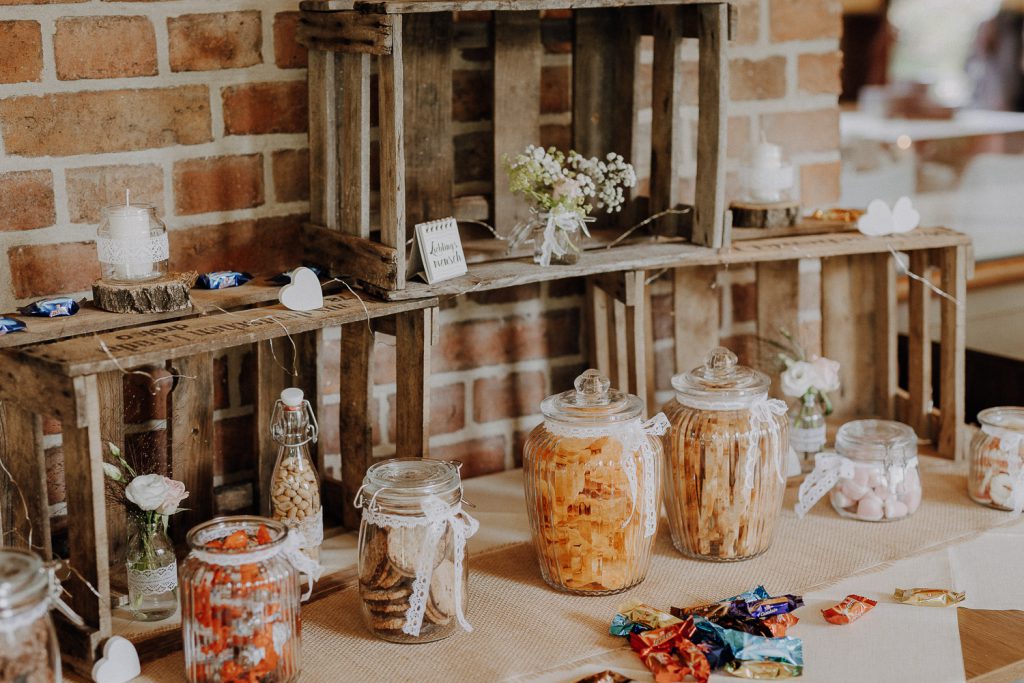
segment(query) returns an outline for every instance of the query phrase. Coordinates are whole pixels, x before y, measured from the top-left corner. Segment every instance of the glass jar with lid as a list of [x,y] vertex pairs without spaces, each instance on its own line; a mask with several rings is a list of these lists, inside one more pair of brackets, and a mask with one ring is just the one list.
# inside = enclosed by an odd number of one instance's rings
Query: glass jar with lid
[[676,396],[663,407],[673,428],[664,438],[667,466],[665,484],[667,514],[674,545],[683,554],[700,559],[727,561],[749,559],[768,549],[786,488],[786,456],[789,450],[787,407],[781,400],[767,398],[771,379],[764,373],[738,364],[737,355],[720,346],[706,356],[704,365],[672,378]]
[[1002,510],[1011,510],[1019,514],[1024,506],[1024,407],[993,407],[981,411],[977,416],[982,428],[972,442],[970,450],[970,468],[968,480],[968,491],[971,498],[978,503]]
[[555,589],[577,594],[598,595],[617,593],[640,583],[647,575],[661,504],[662,447],[657,437],[669,426],[663,414],[643,422],[644,403],[637,397],[610,388],[610,381],[595,370],[587,370],[575,380],[575,389],[548,397],[540,404],[545,420],[529,434],[523,453],[524,486],[533,539],[543,580]]
[[3,548],[0,552],[0,680],[21,683],[51,683],[62,680],[59,646],[49,612],[52,594],[50,572],[36,555],[22,550]]
[[907,517],[918,509],[923,496],[917,456],[917,438],[912,428],[905,424],[887,420],[867,419],[844,423],[836,433],[835,452],[817,453],[814,469],[801,485],[796,510],[801,518],[825,494],[829,495],[833,508],[843,517],[871,522],[893,521]]
[[467,577],[466,541],[477,531],[478,523],[462,510],[463,492],[458,463],[420,458],[398,458],[375,463],[367,471],[355,503],[362,511],[358,549],[358,577],[364,622],[373,634],[387,641],[410,643],[431,642],[450,636],[460,629],[473,630],[465,616]]
[[186,675],[188,681],[271,680],[282,683],[298,680],[300,668],[300,570],[310,576],[310,587],[320,568],[301,551],[299,538],[290,534],[282,522],[256,516],[218,517],[193,528],[186,537],[191,551],[181,566],[182,620]]

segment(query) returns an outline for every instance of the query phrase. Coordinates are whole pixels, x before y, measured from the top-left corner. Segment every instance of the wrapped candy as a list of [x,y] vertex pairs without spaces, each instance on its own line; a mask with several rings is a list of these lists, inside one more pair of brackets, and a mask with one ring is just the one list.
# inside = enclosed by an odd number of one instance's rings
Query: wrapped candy
[[670,611],[673,615],[682,618],[689,616],[699,616],[707,618],[729,614],[731,604],[736,601],[751,602],[770,599],[770,595],[764,587],[760,585],[751,590],[714,603],[686,608],[671,607]]
[[901,589],[897,588],[894,592],[894,598],[897,602],[917,606],[945,607],[959,603],[965,599],[965,593],[952,591],[953,590],[923,588]]
[[611,670],[607,670],[599,672],[578,680],[576,683],[629,683],[633,680],[623,675]]
[[858,619],[876,606],[878,602],[858,595],[850,594],[839,603],[833,607],[821,610],[824,618],[830,623],[839,625],[848,624]]
[[656,683],[672,683],[685,680],[688,675],[700,683],[706,683],[710,675],[711,667],[702,649],[689,639],[696,631],[692,620],[688,619],[663,628],[631,634],[630,639],[631,646],[654,676]]
[[802,640],[794,637],[772,638],[766,638],[728,629],[722,629],[720,636],[731,647],[735,660],[746,661],[763,661],[768,660],[779,661],[799,666],[803,666],[803,647]]
[[0,317],[0,335],[22,331],[26,328],[26,324],[16,319],[5,317]]
[[763,619],[761,622],[769,629],[771,636],[777,638],[786,636],[788,629],[792,626],[798,623],[799,619],[792,613],[784,613]]
[[218,271],[200,275],[197,280],[196,287],[211,290],[229,288],[243,285],[252,279],[252,275],[243,272],[227,271]]
[[622,636],[660,628],[681,622],[681,619],[637,601],[632,601],[621,606],[618,613],[614,617],[609,631],[611,635]]
[[763,618],[779,614],[789,613],[804,605],[802,596],[788,595],[774,597],[751,601],[740,599],[732,601],[729,608],[730,613],[742,618]]
[[70,298],[66,297],[58,297],[60,298],[45,299],[38,301],[19,309],[22,314],[40,317],[64,317],[73,315],[78,312],[79,306],[77,302]]
[[803,666],[775,661],[737,661],[729,662],[725,667],[726,672],[736,677],[750,679],[769,680],[802,676]]

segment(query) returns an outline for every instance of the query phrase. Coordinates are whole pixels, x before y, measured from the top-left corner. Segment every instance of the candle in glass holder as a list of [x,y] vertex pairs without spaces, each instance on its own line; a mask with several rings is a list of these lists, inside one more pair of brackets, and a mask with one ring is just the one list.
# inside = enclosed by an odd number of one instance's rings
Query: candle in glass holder
[[124,205],[111,206],[103,208],[103,220],[97,232],[97,246],[102,278],[108,281],[135,282],[157,278],[166,273],[169,253],[166,227],[156,215],[154,207],[147,204],[132,204],[127,191]]
[[[109,223],[110,239],[116,240],[125,245],[136,245],[148,241],[150,237],[150,230],[149,213],[146,207],[130,205],[109,207],[107,213]],[[153,270],[152,261],[134,260],[117,265],[115,269],[117,277],[125,279],[138,279],[147,277]]]
[[793,169],[791,165],[783,162],[781,146],[762,141],[752,148],[745,174],[747,194],[751,201],[769,203],[782,201],[783,193],[791,188],[793,184]]

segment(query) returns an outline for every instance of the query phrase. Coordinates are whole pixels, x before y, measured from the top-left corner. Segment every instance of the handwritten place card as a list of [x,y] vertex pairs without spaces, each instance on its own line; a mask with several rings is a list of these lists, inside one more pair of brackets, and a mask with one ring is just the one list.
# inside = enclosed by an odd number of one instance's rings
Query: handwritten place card
[[456,220],[452,217],[425,223],[416,224],[414,244],[408,267],[408,277],[419,274],[430,284],[454,278],[467,272],[467,267]]

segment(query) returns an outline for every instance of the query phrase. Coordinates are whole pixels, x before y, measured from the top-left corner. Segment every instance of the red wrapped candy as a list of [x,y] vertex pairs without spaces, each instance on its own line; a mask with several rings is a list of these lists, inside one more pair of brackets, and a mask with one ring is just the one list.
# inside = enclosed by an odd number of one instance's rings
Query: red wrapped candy
[[823,617],[830,623],[839,625],[848,624],[858,619],[876,606],[877,602],[858,595],[850,594],[842,601],[833,607],[822,610]]
[[630,644],[640,657],[645,666],[653,673],[656,683],[675,683],[691,677],[699,683],[706,683],[710,675],[710,666],[704,652],[689,639],[696,631],[692,618],[663,628],[630,634]]

